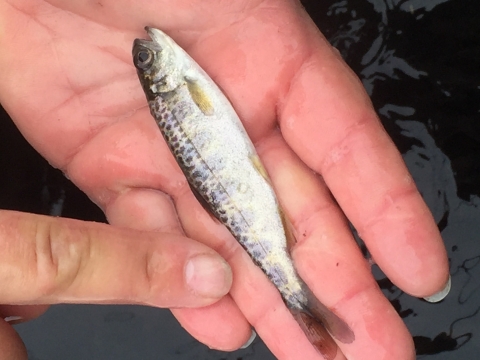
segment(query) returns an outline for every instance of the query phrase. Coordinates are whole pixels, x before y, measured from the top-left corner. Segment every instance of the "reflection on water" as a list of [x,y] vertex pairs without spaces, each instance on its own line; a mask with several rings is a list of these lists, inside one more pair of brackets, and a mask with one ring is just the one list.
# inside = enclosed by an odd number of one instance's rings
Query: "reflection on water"
[[[433,305],[406,295],[399,290],[376,267],[372,268],[380,286],[405,321],[414,336],[418,357],[438,360],[459,359],[475,359],[480,352],[480,342],[471,340],[480,334],[480,244],[480,128],[479,124],[480,104],[480,20],[480,0],[409,0],[326,1],[304,0],[304,5],[323,32],[361,79],[373,102],[385,127],[399,148],[422,194],[432,211],[441,231],[449,254],[452,279],[452,292],[443,302]],[[10,122],[1,121],[0,167],[9,171],[9,176],[0,177],[0,185],[7,190],[0,193],[0,204],[4,207],[98,221],[105,220],[101,212],[57,171],[53,170],[26,145],[19,151],[19,144],[25,144]],[[258,340],[251,348],[226,355],[211,350],[187,338],[170,341],[176,346],[172,351],[176,358],[229,359],[263,359],[272,358]],[[111,314],[104,320],[117,323],[137,321],[140,314],[150,309],[137,310],[133,313]],[[140,326],[148,326],[153,313],[144,316]],[[155,350],[156,337],[149,346]],[[139,349],[141,344],[127,347]],[[159,329],[147,333],[157,334]],[[105,334],[112,334],[109,327]]]
[[480,110],[480,23],[477,19],[480,3],[475,1],[435,0],[370,0],[366,3],[350,1],[322,2],[304,1],[305,6],[315,17],[317,24],[358,75],[369,93],[383,123],[399,148],[422,194],[433,213],[444,239],[450,258],[452,281],[452,292],[443,302],[433,305],[403,294],[375,267],[374,272],[382,289],[405,321],[414,336],[418,358],[451,359],[474,359],[480,352],[480,344],[471,340],[480,333],[480,186],[480,129],[478,122]]

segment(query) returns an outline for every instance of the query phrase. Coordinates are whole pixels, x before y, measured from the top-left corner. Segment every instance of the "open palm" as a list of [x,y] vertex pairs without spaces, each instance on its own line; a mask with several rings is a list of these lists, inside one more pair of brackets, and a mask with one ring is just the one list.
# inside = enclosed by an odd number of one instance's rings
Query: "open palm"
[[[381,293],[351,235],[345,213],[367,244],[376,261],[394,282],[408,293],[419,297],[433,294],[443,287],[448,276],[447,260],[437,229],[397,151],[379,123],[361,84],[321,35],[298,4],[287,0],[142,0],[66,1],[4,0],[0,7],[0,100],[28,141],[54,166],[59,168],[96,203],[105,211],[110,224],[142,230],[182,233],[218,251],[232,265],[234,280],[230,295],[205,308],[175,308],[173,313],[191,334],[209,346],[225,350],[237,348],[249,337],[251,324],[279,359],[319,359],[284,305],[278,293],[225,229],[210,218],[196,201],[150,115],[131,60],[132,39],[144,36],[143,27],[147,25],[162,29],[184,47],[223,89],[235,107],[268,170],[283,206],[294,226],[297,242],[292,253],[298,271],[323,303],[330,307],[350,325],[357,338],[352,344],[338,344],[345,355],[352,359],[410,359],[414,356],[411,338],[401,320]],[[74,300],[60,297],[56,301],[93,302],[88,295],[78,294]],[[137,302],[133,299],[111,297],[97,301]],[[173,300],[167,306],[174,308],[179,305]]]

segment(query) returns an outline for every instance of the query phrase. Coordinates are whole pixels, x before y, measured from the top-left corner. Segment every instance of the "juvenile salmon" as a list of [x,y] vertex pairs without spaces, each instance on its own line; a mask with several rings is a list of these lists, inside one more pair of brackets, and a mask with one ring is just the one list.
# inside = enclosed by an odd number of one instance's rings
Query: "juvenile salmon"
[[146,27],[151,40],[135,39],[132,52],[134,63],[151,111],[170,149],[197,197],[220,222],[224,224],[279,291],[285,303],[313,345],[328,359],[334,359],[337,347],[325,328],[339,341],[348,343],[354,340],[354,334],[346,323],[319,302],[297,274],[287,248],[287,240],[291,235],[267,174],[241,122],[231,104],[213,81],[187,53],[162,31]]

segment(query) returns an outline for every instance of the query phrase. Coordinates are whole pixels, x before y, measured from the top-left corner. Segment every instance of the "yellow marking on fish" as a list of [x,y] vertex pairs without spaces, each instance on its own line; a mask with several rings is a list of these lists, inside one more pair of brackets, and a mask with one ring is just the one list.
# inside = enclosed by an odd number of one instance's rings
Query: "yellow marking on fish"
[[257,154],[255,154],[250,156],[250,159],[254,167],[261,176],[269,183],[270,183],[270,179],[266,170],[263,165],[263,164]]
[[203,89],[199,85],[197,82],[187,79],[186,80],[187,87],[192,99],[197,106],[202,112],[204,115],[209,116],[213,115],[214,109],[210,99]]

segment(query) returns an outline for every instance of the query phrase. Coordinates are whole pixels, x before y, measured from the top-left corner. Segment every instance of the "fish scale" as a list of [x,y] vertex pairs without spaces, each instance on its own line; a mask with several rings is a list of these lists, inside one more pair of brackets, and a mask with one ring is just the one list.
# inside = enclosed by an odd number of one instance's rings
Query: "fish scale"
[[[298,278],[293,279],[294,283],[289,283],[289,279],[283,268],[283,263],[279,263],[287,249],[283,248],[280,254],[275,254],[268,242],[262,241],[258,232],[246,219],[245,212],[238,208],[232,199],[236,195],[228,193],[222,183],[209,166],[205,157],[201,155],[191,138],[183,129],[182,124],[188,118],[197,118],[201,116],[193,102],[185,101],[183,95],[187,92],[186,85],[182,85],[174,94],[168,93],[149,102],[152,115],[155,119],[172,153],[187,179],[206,202],[211,205],[211,210],[217,219],[225,225],[254,261],[272,281],[277,288],[283,289],[284,298],[292,308],[302,309],[302,301],[307,302],[302,293],[301,284]],[[289,271],[294,274],[293,265]],[[253,214],[249,217],[261,218]]]

